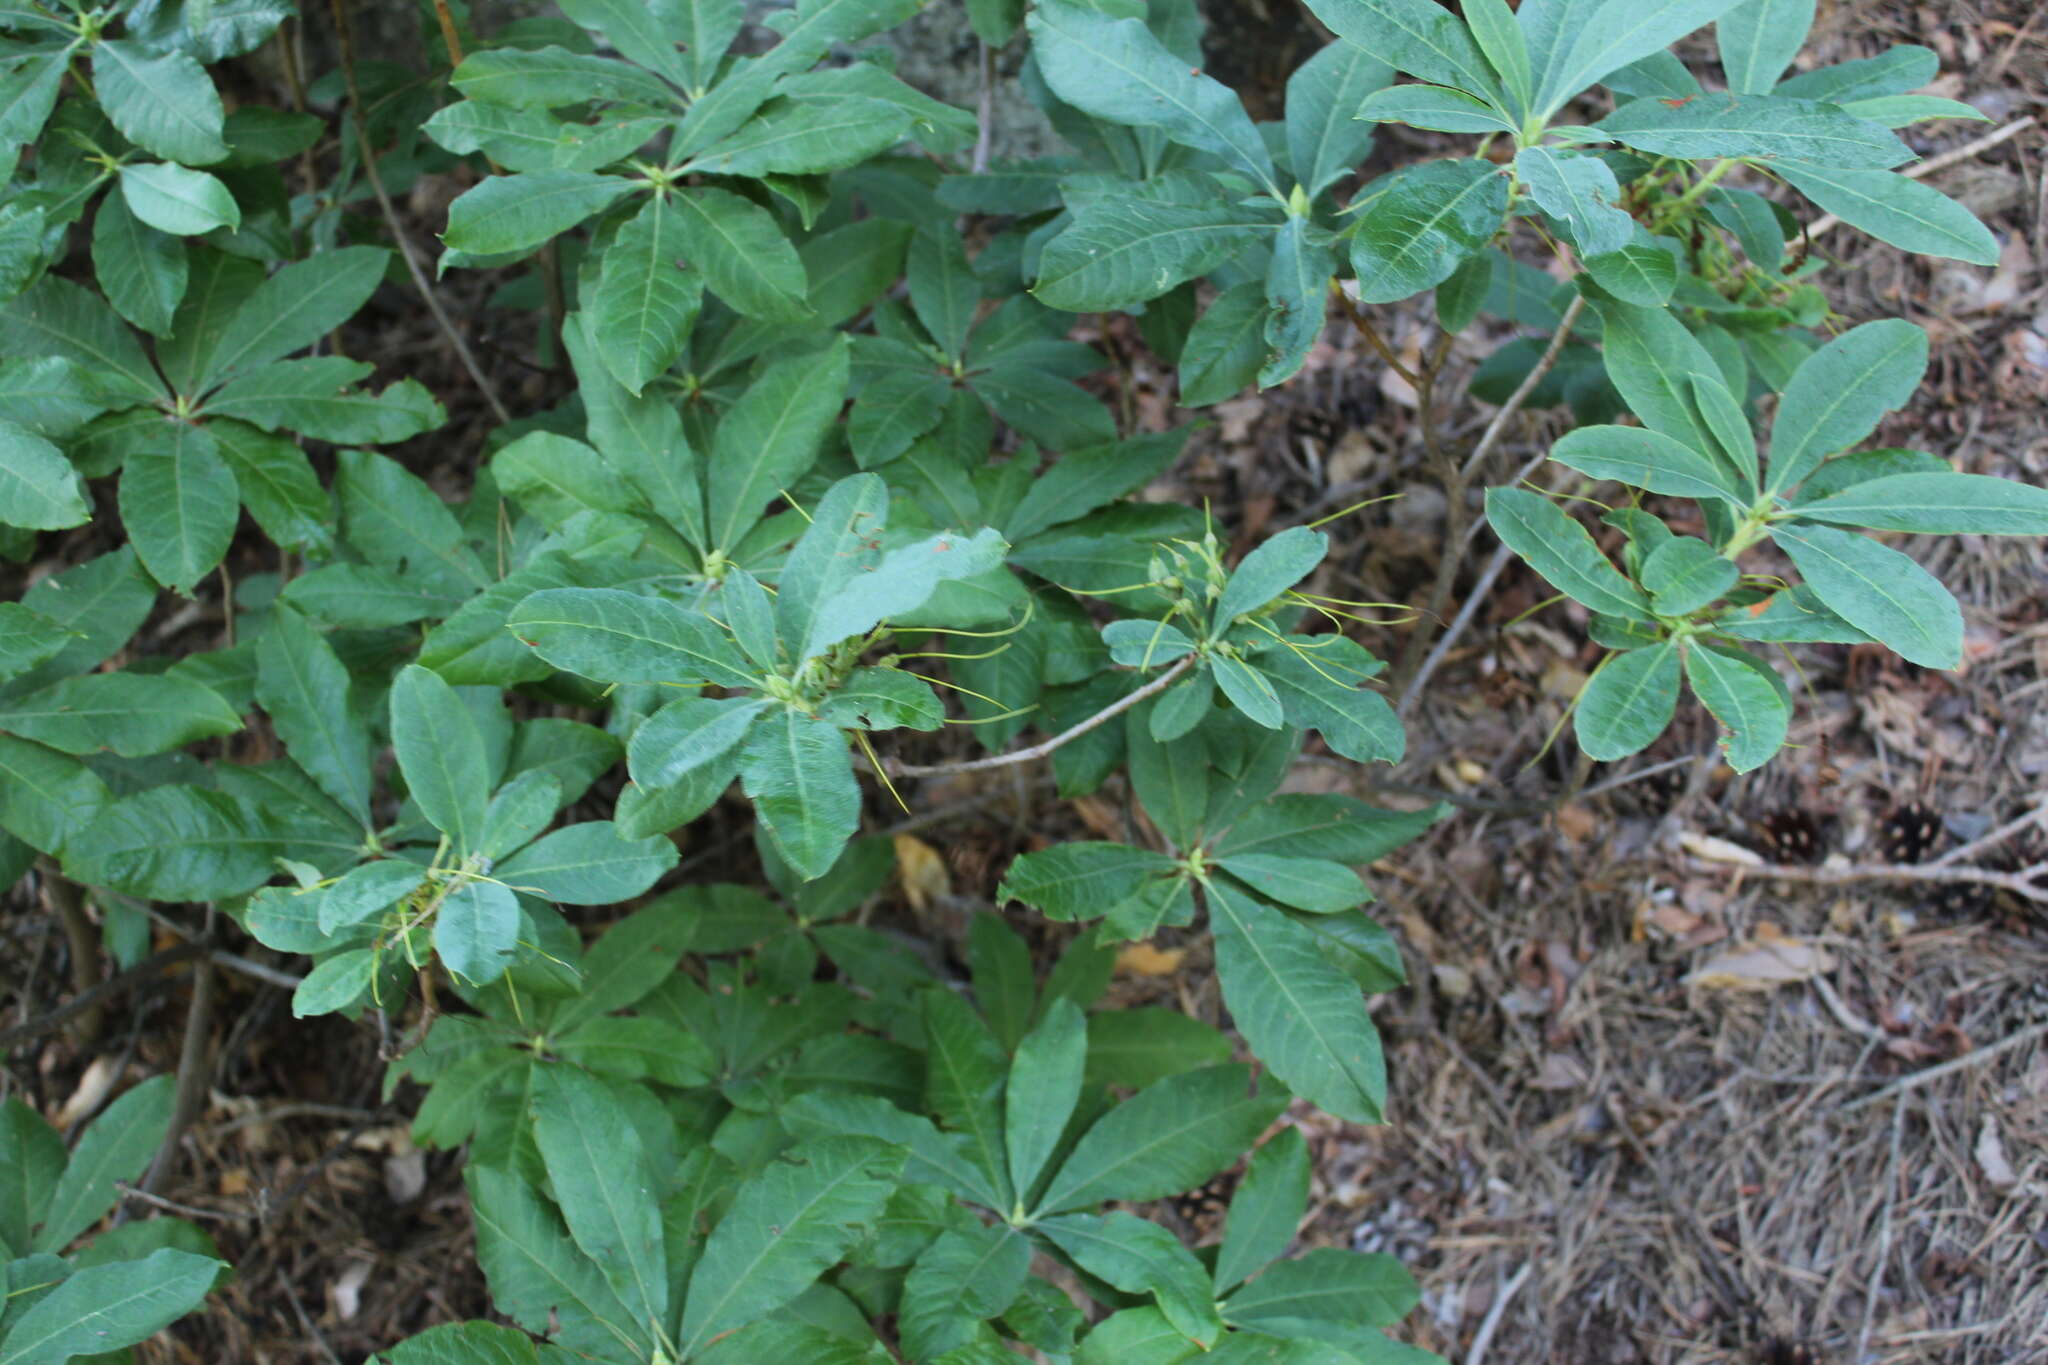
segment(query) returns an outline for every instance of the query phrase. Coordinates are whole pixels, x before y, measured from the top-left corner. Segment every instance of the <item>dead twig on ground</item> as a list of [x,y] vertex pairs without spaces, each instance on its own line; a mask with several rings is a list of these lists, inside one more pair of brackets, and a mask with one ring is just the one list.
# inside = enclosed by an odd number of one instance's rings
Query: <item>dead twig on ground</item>
[[1832,885],[1872,881],[1982,884],[2007,891],[2029,902],[2048,905],[2048,879],[2048,863],[2035,864],[2014,874],[1976,866],[1943,866],[1936,864],[1855,864],[1836,867],[1811,867],[1778,863],[1726,863],[1694,857],[1687,859],[1689,869],[1697,872],[1726,871],[1733,867],[1751,875],[1813,884]]

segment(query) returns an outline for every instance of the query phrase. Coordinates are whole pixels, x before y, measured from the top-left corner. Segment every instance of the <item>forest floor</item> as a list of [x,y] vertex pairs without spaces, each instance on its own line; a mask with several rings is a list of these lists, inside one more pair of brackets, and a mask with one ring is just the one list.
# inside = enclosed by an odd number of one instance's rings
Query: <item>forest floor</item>
[[[1295,1110],[1319,1160],[1305,1242],[1395,1252],[1418,1274],[1425,1298],[1401,1334],[1467,1365],[1759,1362],[2048,1362],[2048,913],[2012,890],[1956,876],[2032,869],[2048,852],[2038,815],[2048,783],[2048,561],[2039,542],[1960,537],[1909,546],[1963,599],[1967,667],[1934,675],[1867,648],[1808,647],[1793,749],[1747,778],[1716,764],[1712,722],[1692,713],[1646,755],[1584,771],[1569,736],[1549,742],[1595,655],[1519,565],[1492,568],[1483,532],[1457,574],[1450,609],[1477,606],[1408,707],[1408,759],[1365,776],[1309,756],[1290,783],[1408,806],[1447,792],[1461,810],[1373,872],[1381,910],[1407,951],[1412,985],[1376,1001],[1392,1075],[1389,1123],[1367,1130]],[[165,1197],[207,1223],[238,1270],[210,1313],[144,1353],[152,1361],[351,1362],[425,1325],[487,1313],[456,1156],[411,1147],[407,1095],[383,1096],[379,1037],[333,1019],[291,1021],[286,992],[232,974],[223,978],[214,1098]],[[1210,502],[1245,538],[1396,494],[1330,524],[1338,595],[1393,604],[1426,601],[1445,544],[1446,500],[1425,466],[1414,395],[1349,331],[1334,323],[1299,379],[1221,406],[1153,497]],[[1911,259],[1842,228],[1813,245],[1841,264],[1824,278],[1845,321],[1905,315],[1934,334],[1929,384],[1879,435],[1969,469],[2048,485],[2048,179],[2039,124],[1932,177],[1981,213],[2006,246],[1996,271]],[[1941,92],[1972,101],[1994,121],[1910,129],[1916,149],[1935,155],[2025,116],[2048,121],[2048,10],[2026,0],[1826,0],[1805,60],[1832,62],[1918,41],[1942,55]],[[1028,835],[1119,820],[1114,792],[1063,806],[1007,783],[1002,791],[925,788],[915,835],[942,849],[949,895],[984,903]],[[352,350],[434,386],[457,420],[402,453],[450,495],[463,496],[490,419],[409,297],[392,290],[352,325]],[[86,1103],[129,1064],[174,1068],[185,1011],[175,989],[145,996],[100,1060],[56,1037],[11,1059],[48,1096]],[[561,396],[563,378],[531,364],[534,338],[487,304],[491,280],[471,275],[441,285],[510,403],[529,411]],[[1260,97],[1306,49],[1286,0],[1246,0],[1215,56]],[[1116,991],[1222,1018],[1199,935],[1127,955]],[[1177,423],[1170,375],[1124,327],[1108,335],[1124,410],[1149,430]],[[1554,435],[1541,414],[1521,421],[1474,486],[1508,479]],[[62,997],[63,982],[31,964],[0,983],[32,1015]],[[1397,352],[1434,341],[1431,314],[1416,306],[1381,317]],[[460,186],[421,181],[407,205],[423,241]],[[691,851],[745,846],[736,808],[717,811]],[[1378,161],[1407,160],[1442,139],[1392,128]],[[1470,441],[1492,409],[1454,407],[1451,441]],[[1205,1232],[1211,1211],[1194,1199],[1156,1212]],[[1454,347],[1453,371],[1470,372],[1499,336]],[[1396,659],[1406,632],[1387,627],[1365,643]]]

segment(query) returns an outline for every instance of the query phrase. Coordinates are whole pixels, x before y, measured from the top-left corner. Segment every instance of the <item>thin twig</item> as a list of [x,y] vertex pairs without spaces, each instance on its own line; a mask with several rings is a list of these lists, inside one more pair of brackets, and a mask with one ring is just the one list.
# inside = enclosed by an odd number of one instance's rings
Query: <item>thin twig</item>
[[1857,1359],[1869,1359],[1868,1343],[1877,1303],[1882,1294],[1885,1274],[1891,1251],[1894,1211],[1897,1191],[1906,1105],[1902,1103],[1894,1110],[1885,1179],[1886,1184],[1876,1258],[1864,1301],[1858,1340]]
[[[1982,137],[1924,160],[1900,172],[1907,178],[1921,178],[1973,157],[2016,136],[2036,124],[2034,116],[2024,116]],[[1818,237],[1839,225],[1841,221],[1838,216],[1830,213],[1814,221],[1805,229],[1807,237]]]
[[[2002,889],[2034,903],[2048,904],[2048,884],[2036,883],[2033,878],[2048,872],[2048,864],[2040,864],[2012,874],[1974,866],[1859,864],[1836,867],[1811,867],[1774,863],[1738,865],[1746,875],[1826,885],[1873,881],[1982,884]],[[1696,858],[1688,860],[1695,871],[1726,871],[1732,865]]]
[[1480,576],[1469,592],[1457,615],[1404,688],[1396,708],[1397,714],[1405,718],[1418,694],[1455,645],[1486,598],[1498,577],[1513,557],[1512,552],[1504,545],[1497,547]]
[[910,765],[885,759],[886,772],[893,777],[925,777],[991,770],[1042,758],[1103,724],[1146,699],[1163,691],[1192,666],[1196,657],[1190,653],[1174,663],[1155,679],[1060,734],[1027,748],[980,759],[932,765]]
[[[211,953],[199,959],[193,971],[193,983],[185,1023],[178,1065],[174,1109],[162,1142],[137,1188],[151,1193],[163,1184],[175,1167],[179,1148],[189,1127],[202,1114],[212,1081],[213,1059],[210,1043],[215,976]],[[214,907],[209,904],[202,939],[211,932],[216,914]]]
[[1513,1276],[1500,1287],[1465,1357],[1465,1365],[1481,1365],[1494,1335],[1509,1303],[1532,1274],[1534,1261],[1525,1261]]
[[1413,387],[1420,387],[1420,377],[1399,359],[1356,302],[1340,283],[1333,286],[1342,311],[1385,363],[1402,379]]
[[1841,1105],[1834,1110],[1836,1116],[1849,1114],[1950,1075],[1966,1070],[2048,1035],[2048,1023],[2038,1023],[1995,1042],[1935,1066],[1903,1076],[1876,1091]]
[[1501,438],[1507,423],[1524,404],[1556,363],[1586,305],[1586,296],[1577,293],[1568,305],[1546,348],[1535,365],[1499,409],[1465,461],[1462,472],[1469,479]]
[[2042,798],[2031,811],[1961,846],[1931,860],[1927,865],[1934,867],[1946,866],[1984,849],[2001,843],[2030,826],[2040,822],[2048,815],[2048,798]]
[[[39,855],[36,865],[45,899],[58,914],[67,940],[73,990],[82,998],[89,995],[103,978],[99,935],[85,911],[83,892],[77,884],[62,874],[54,859]],[[103,1024],[103,1012],[95,1003],[80,1013],[74,1032],[81,1043],[89,1045],[97,1040]]]
[[47,1013],[0,1032],[0,1051],[6,1051],[56,1029],[70,1019],[130,990],[169,980],[159,975],[168,967],[203,956],[207,951],[201,944],[185,943],[156,953]]
[[204,1208],[174,1201],[124,1181],[115,1181],[115,1188],[121,1195],[185,1217],[233,1223],[248,1221],[253,1215],[247,1212],[239,1213]]
[[458,358],[500,423],[508,423],[513,419],[436,296],[383,183],[371,145],[360,87],[356,73],[356,57],[346,0],[330,0],[341,49],[343,73],[349,96],[351,123],[356,133],[363,170],[417,292],[454,348]]

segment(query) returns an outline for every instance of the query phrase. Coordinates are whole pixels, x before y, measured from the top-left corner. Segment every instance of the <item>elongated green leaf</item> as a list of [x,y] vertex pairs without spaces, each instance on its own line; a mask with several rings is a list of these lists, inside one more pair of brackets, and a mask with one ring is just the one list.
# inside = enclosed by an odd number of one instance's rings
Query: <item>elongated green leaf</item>
[[981,298],[981,287],[956,232],[933,229],[919,233],[912,241],[907,263],[907,281],[914,311],[927,332],[949,357],[962,357]]
[[371,790],[369,740],[352,707],[349,675],[326,639],[294,611],[274,610],[269,627],[257,645],[258,671],[255,694],[294,761],[350,814],[367,825]]
[[1822,460],[1864,439],[1885,414],[1903,405],[1918,386],[1928,364],[1929,344],[1925,331],[1901,318],[1867,323],[1841,335],[1808,358],[1794,374],[1781,397],[1773,427],[1767,489],[1777,494],[1796,487]]
[[189,278],[187,250],[184,244],[143,221],[120,195],[103,197],[94,218],[92,249],[95,278],[109,303],[128,321],[158,336],[167,332],[185,291]]
[[1621,190],[1612,170],[1600,159],[1539,146],[1523,148],[1516,156],[1515,166],[1538,206],[1564,228],[1584,257],[1620,250],[1633,239],[1635,222],[1619,205]]
[[1528,490],[1512,488],[1489,489],[1485,503],[1488,521],[1502,541],[1562,592],[1598,612],[1640,620],[1648,618],[1648,601],[1644,594],[1620,574],[1600,551],[1587,531],[1548,500]]
[[821,626],[823,604],[839,587],[871,570],[878,558],[876,549],[888,522],[890,494],[885,482],[874,474],[861,474],[836,481],[817,504],[808,527],[787,559],[779,583],[772,631],[793,650],[801,649],[806,658],[811,651],[804,645]]
[[934,371],[892,371],[866,386],[854,401],[847,422],[847,439],[861,468],[870,470],[902,455],[943,421],[954,388],[946,377]]
[[972,578],[1000,567],[1008,546],[997,531],[985,528],[969,536],[944,533],[885,553],[873,566],[873,571],[851,578],[819,602],[809,633],[800,647],[803,657],[816,657],[838,640],[864,634],[881,623],[912,613],[929,599],[942,582]]
[[1797,159],[1850,170],[1882,170],[1913,158],[1912,150],[1892,132],[1843,112],[1838,106],[1786,96],[1707,94],[1675,106],[1668,100],[1649,98],[1629,101],[1601,121],[1602,130],[1629,147],[1655,155],[1693,158],[1742,157],[1772,160]]
[[1074,1212],[1038,1221],[1037,1229],[1088,1272],[1128,1293],[1153,1293],[1162,1313],[1183,1336],[1206,1347],[1215,1343],[1223,1331],[1208,1276],[1199,1260],[1167,1229],[1121,1210],[1104,1215]]
[[1026,438],[1054,450],[1067,450],[1113,441],[1118,434],[1113,417],[1098,400],[1066,380],[1023,360],[1000,360],[970,378],[971,389],[1004,421]]
[[92,821],[70,830],[63,849],[67,871],[81,880],[164,901],[209,900],[250,891],[267,880],[275,870],[274,858],[285,853],[289,844],[251,803],[214,791],[180,784],[150,788],[102,807]]
[[1603,324],[1602,361],[1607,374],[1631,409],[1646,426],[1701,452],[1715,449],[1713,431],[1701,418],[1693,399],[1692,375],[1717,373],[1715,362],[1702,344],[1667,309],[1624,302],[1598,305]]
[[708,464],[708,537],[713,547],[729,551],[760,521],[768,501],[792,485],[810,466],[845,397],[849,377],[850,347],[844,335],[813,354],[792,357],[769,366],[718,424]]
[[1070,226],[1046,245],[1033,295],[1048,306],[1073,313],[1125,307],[1157,297],[1186,280],[1200,277],[1251,245],[1271,225],[1229,204],[1182,205],[1158,204],[1138,200],[1090,205],[1076,213]]
[[1771,532],[1821,601],[1844,620],[1880,641],[1908,660],[1928,668],[1951,669],[1960,666],[1963,623],[1957,601],[1941,583],[1909,557],[1860,535],[1826,526],[1779,524]]
[[224,1264],[218,1260],[163,1246],[137,1261],[120,1261],[79,1269],[22,1313],[0,1345],[0,1365],[62,1365],[64,1361],[121,1349],[142,1341],[200,1305]]
[[1777,93],[1838,103],[1863,98],[1900,94],[1926,86],[1936,78],[1941,64],[1939,56],[1927,47],[1903,44],[1892,47],[1874,57],[1843,62],[1791,75],[1776,87]]
[[1353,116],[1366,96],[1390,83],[1394,73],[1390,63],[1350,42],[1325,46],[1289,77],[1286,94],[1286,142],[1289,164],[1298,183],[1312,199],[1362,162],[1371,150],[1372,131]]
[[1211,636],[1217,636],[1240,617],[1267,605],[1312,573],[1328,553],[1328,536],[1306,527],[1293,527],[1264,541],[1246,555],[1225,583],[1212,615],[1216,625]]
[[478,848],[490,787],[489,766],[482,736],[470,710],[437,672],[410,664],[394,680],[390,696],[390,726],[399,766],[411,795],[431,824],[449,837],[459,853]]
[[802,260],[771,214],[744,198],[724,190],[704,187],[674,196],[675,229],[684,255],[703,275],[713,292],[736,311],[750,317],[777,322],[798,322],[810,317],[807,274]]
[[90,517],[83,480],[56,445],[10,421],[0,420],[0,522],[36,530],[56,529],[84,524]]
[[1651,594],[1653,610],[1660,616],[1679,617],[1700,610],[1729,592],[1738,582],[1738,567],[1702,540],[1691,537],[1671,537],[1642,558],[1640,577],[1643,587]]
[[1770,92],[1800,50],[1814,21],[1816,0],[1743,0],[1719,19],[1716,30],[1720,58],[1729,89],[1743,96]]
[[1277,1335],[1351,1342],[1360,1329],[1391,1325],[1407,1315],[1420,1299],[1413,1278],[1396,1258],[1386,1254],[1365,1254],[1324,1247],[1272,1267],[1227,1299],[1223,1311],[1228,1322]]
[[682,87],[690,87],[693,56],[678,51],[678,43],[687,39],[680,12],[687,7],[682,4],[645,5],[638,0],[567,0],[561,6],[562,12],[578,25],[603,34],[621,55]]
[[220,228],[236,229],[241,223],[240,210],[227,186],[214,176],[170,163],[130,163],[121,167],[119,177],[123,202],[136,218],[148,226],[176,236],[195,236]]
[[[304,552],[327,551],[333,541],[334,501],[321,485],[304,452],[293,441],[232,420],[219,420],[208,423],[221,455],[233,472],[241,501],[259,527],[281,548]],[[316,575],[372,575],[378,572],[364,566],[334,565],[313,571]],[[335,624],[356,624],[326,617]],[[295,588],[304,578],[292,580]]]
[[59,356],[85,367],[106,400],[153,401],[163,396],[164,388],[134,334],[104,301],[77,283],[47,275],[0,309],[0,355],[23,357]]
[[1219,980],[1232,1015],[1254,1052],[1281,1080],[1321,1107],[1357,1122],[1379,1122],[1385,1095],[1385,1071],[1378,1038],[1356,985],[1321,954],[1310,932],[1279,912],[1212,881],[1205,890],[1216,944]]
[[957,1354],[987,1334],[981,1323],[1008,1310],[1024,1286],[1032,1258],[1032,1244],[1018,1230],[998,1225],[946,1231],[918,1257],[905,1280],[899,1318],[903,1348],[913,1359],[934,1360]]
[[52,657],[76,637],[75,633],[53,620],[19,603],[0,603],[0,681],[8,680]]
[[1249,1068],[1234,1064],[1181,1073],[1146,1088],[1093,1124],[1053,1177],[1033,1211],[1034,1217],[1094,1206],[1109,1200],[1141,1202],[1194,1188],[1237,1159],[1284,1106],[1286,1097],[1274,1086],[1252,1087]]
[[234,472],[221,456],[215,438],[203,426],[187,423],[166,424],[163,444],[134,452],[124,468],[118,493],[122,516],[134,548],[154,578],[171,589],[189,595],[194,585],[222,560],[233,536],[238,515],[239,495]]
[[1610,479],[1652,492],[1703,500],[1722,501],[1741,509],[1747,504],[1725,470],[1707,456],[1672,437],[1647,428],[1611,426],[1580,427],[1559,440],[1550,453],[1554,460],[1599,479]]
[[442,240],[450,248],[481,256],[520,252],[535,248],[611,205],[637,187],[633,181],[581,171],[547,170],[489,177],[454,201]]
[[1910,252],[1960,260],[1990,267],[1999,261],[1999,245],[1988,229],[1967,208],[1921,182],[1890,172],[1846,168],[1822,163],[1784,161],[1773,168],[1816,205],[1885,242]]
[[1610,761],[1638,752],[1664,732],[1674,713],[1680,682],[1680,663],[1676,644],[1668,642],[1611,656],[1593,675],[1579,697],[1573,717],[1581,748],[1595,760]]
[[1087,1022],[1079,1009],[1065,999],[1051,1001],[1041,1022],[1018,1043],[1007,1083],[1004,1133],[1012,1185],[1026,1197],[1040,1177],[1080,1096],[1088,1043]]
[[1833,495],[1794,504],[1801,517],[1835,524],[1926,534],[1981,534],[2048,535],[2048,490],[2011,480],[1956,473],[1913,472],[1864,479]]
[[1046,83],[1059,98],[1093,116],[1114,123],[1159,128],[1169,139],[1213,153],[1260,185],[1277,192],[1270,152],[1233,92],[1211,78],[1202,75],[1165,48],[1140,19],[1109,17],[1078,5],[1055,5],[1034,9],[1027,20],[1035,59]]
[[159,1075],[136,1086],[115,1100],[85,1131],[53,1189],[31,1192],[44,1200],[40,1227],[33,1239],[21,1244],[21,1251],[61,1252],[109,1211],[118,1199],[117,1182],[137,1180],[162,1142],[176,1098],[173,1078]]
[[[517,1330],[479,1321],[444,1324],[407,1339],[383,1353],[389,1365],[540,1365],[541,1358],[531,1338]],[[560,1358],[551,1354],[550,1361]]]
[[1068,920],[1090,917],[1132,895],[1148,880],[1173,868],[1173,861],[1154,851],[1105,842],[1068,841],[1038,852],[1021,855],[1011,863],[996,897],[999,904],[1018,900],[1054,919]]
[[1284,1127],[1253,1154],[1243,1180],[1231,1198],[1223,1239],[1215,1266],[1214,1282],[1219,1290],[1227,1291],[1282,1255],[1293,1241],[1306,1209],[1311,1175],[1307,1147],[1299,1128]]
[[28,1252],[31,1230],[42,1221],[43,1213],[68,1160],[61,1136],[34,1110],[16,1097],[0,1102],[0,1242],[11,1256],[16,1250]]
[[506,47],[470,52],[453,74],[450,82],[467,97],[516,108],[556,108],[597,99],[640,101],[658,106],[674,102],[674,94],[659,79],[627,63],[550,46],[534,50]]
[[718,699],[687,697],[669,703],[637,727],[628,746],[628,761],[634,782],[650,787],[665,787],[736,749],[768,704],[752,697]]
[[516,896],[505,886],[491,881],[465,880],[446,893],[434,918],[434,948],[446,969],[473,985],[486,985],[503,975],[517,950],[521,919]]
[[691,1280],[680,1326],[680,1346],[688,1358],[718,1336],[766,1316],[798,1294],[846,1251],[862,1225],[881,1213],[905,1161],[904,1149],[869,1138],[848,1136],[803,1143],[742,1186],[731,1207],[708,1240]]
[[225,159],[229,150],[222,138],[224,114],[221,100],[204,68],[190,56],[177,52],[153,52],[134,39],[101,40],[92,46],[93,89],[106,116],[135,144],[169,160],[200,166]]
[[665,1322],[670,1293],[655,1181],[640,1135],[606,1085],[578,1072],[565,1069],[551,1072],[537,1094],[534,1132],[556,1200],[578,1246],[605,1272],[606,1279],[638,1322]]
[[1429,82],[1461,89],[1480,96],[1492,95],[1496,87],[1488,62],[1466,26],[1431,0],[1309,0],[1309,9],[1340,38],[1357,45],[1398,69]]
[[477,1256],[498,1309],[530,1331],[549,1336],[560,1346],[602,1358],[641,1355],[651,1337],[608,1285],[602,1271],[571,1241],[555,1211],[515,1174],[472,1161],[464,1170],[477,1232]]
[[72,754],[108,750],[131,757],[160,753],[200,739],[231,733],[240,728],[240,718],[217,693],[197,682],[175,674],[152,675],[124,672],[95,673],[62,681],[0,705],[0,728]]
[[1375,91],[1360,104],[1355,117],[1362,121],[1401,123],[1417,128],[1460,133],[1517,132],[1517,126],[1505,113],[1477,97],[1446,87],[1422,84],[1403,84]]
[[752,177],[823,174],[860,164],[902,140],[912,127],[913,117],[898,105],[857,93],[819,91],[805,98],[772,99],[738,131],[702,151],[678,169],[682,172]]
[[847,741],[837,727],[792,710],[760,721],[741,750],[741,785],[778,849],[794,869],[807,880],[827,873],[859,826],[860,790],[853,776]]
[[1179,364],[1180,400],[1185,407],[1202,407],[1230,398],[1256,379],[1268,351],[1263,332],[1269,309],[1262,285],[1252,281],[1219,293],[1192,328],[1183,347]]
[[963,1159],[976,1171],[976,1188],[986,1188],[999,1209],[1007,1211],[1024,1196],[1011,1178],[1005,1136],[1006,1059],[1002,1047],[985,1023],[963,999],[945,990],[929,990],[922,994],[921,1020],[928,1049],[925,1079],[925,1104],[949,1133],[957,1135]]
[[1721,747],[1731,767],[1738,772],[1752,771],[1770,759],[1784,744],[1791,713],[1790,700],[1783,686],[1767,666],[1742,651],[1695,643],[1685,655],[1685,674],[1692,691],[1722,725]]
[[603,904],[629,900],[643,893],[677,861],[674,844],[658,836],[629,841],[621,836],[612,821],[593,821],[570,825],[550,833],[497,866],[494,875],[517,888],[570,904]]
[[1141,1089],[1172,1076],[1228,1062],[1231,1052],[1229,1040],[1215,1028],[1171,1009],[1137,1007],[1099,1012],[1088,1018],[1088,1052],[1085,1079],[1089,1085],[1110,1084]]
[[1290,217],[1276,236],[1266,279],[1268,309],[1262,335],[1270,351],[1259,370],[1258,381],[1263,389],[1284,382],[1300,371],[1313,345],[1321,337],[1327,318],[1329,293],[1336,262],[1335,247],[1304,217]]
[[1501,226],[1508,204],[1508,183],[1501,170],[1485,160],[1433,161],[1399,172],[1374,188],[1373,197],[1360,214],[1351,249],[1361,302],[1394,303],[1445,281],[1471,253],[1483,248]]
[[619,232],[604,254],[602,276],[589,306],[590,331],[606,364],[627,392],[637,396],[648,381],[665,372],[682,352],[701,305],[704,276],[683,267],[682,257],[699,255],[688,248],[685,199],[658,192]]
[[[48,119],[68,68],[68,53],[61,47],[15,58],[0,77],[0,158],[11,172],[21,144],[37,141]],[[22,6],[11,12],[20,15],[22,24],[53,23],[52,17]]]
[[757,681],[729,641],[700,615],[674,603],[614,589],[549,589],[529,596],[507,616],[507,628],[554,666],[602,681],[683,684],[708,681],[728,686],[752,687]]
[[1535,59],[1537,88],[1534,113],[1546,120],[1581,90],[1629,64],[1661,52],[1681,37],[1713,21],[1733,7],[1737,0],[1561,0],[1546,6],[1531,6],[1519,16]]
[[1218,864],[1247,886],[1271,900],[1290,907],[1325,914],[1354,908],[1372,897],[1358,875],[1343,865],[1318,859],[1251,853],[1218,858]]
[[[339,326],[360,308],[381,280],[391,253],[382,248],[360,246],[335,249],[286,266],[252,291],[234,312],[208,351],[202,348],[201,377],[187,393],[209,388],[222,379],[265,364],[310,345]],[[180,336],[186,326],[180,319]]]
[[207,415],[236,419],[267,431],[290,430],[315,439],[339,443],[387,443],[405,440],[441,424],[446,414],[428,391],[415,380],[400,380],[378,394],[350,387],[371,373],[372,366],[334,356],[275,362],[231,380],[206,400]]

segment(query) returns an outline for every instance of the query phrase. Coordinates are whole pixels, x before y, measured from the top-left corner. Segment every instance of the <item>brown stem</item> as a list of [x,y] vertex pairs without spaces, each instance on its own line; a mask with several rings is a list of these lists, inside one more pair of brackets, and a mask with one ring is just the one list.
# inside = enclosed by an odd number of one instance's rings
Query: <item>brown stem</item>
[[933,765],[909,765],[890,760],[885,763],[890,776],[933,776],[990,770],[1031,761],[1048,755],[1171,685],[1194,664],[1195,656],[1191,654],[1182,657],[1151,681],[1060,734],[1027,748],[980,759]]
[[1413,387],[1420,388],[1422,378],[1400,361],[1377,330],[1340,283],[1333,283],[1333,290],[1339,301],[1340,308],[1355,327],[1380,357],[1396,374]]
[[349,96],[351,124],[356,134],[364,172],[418,294],[457,353],[458,358],[500,423],[510,423],[511,415],[482,371],[471,351],[435,295],[383,183],[370,142],[362,95],[357,77],[353,36],[347,13],[347,0],[330,0],[341,48],[343,73]]
[[85,1002],[77,1013],[73,1033],[81,1044],[92,1044],[100,1035],[105,1013],[97,1001],[102,978],[100,935],[86,913],[82,888],[63,875],[54,861],[46,856],[37,858],[37,867],[46,901],[58,915],[64,929],[69,950],[71,982],[79,1002]]
[[[175,1101],[171,1122],[159,1149],[136,1188],[145,1193],[154,1193],[173,1172],[184,1133],[202,1112],[211,1087],[213,1062],[210,1039],[215,980],[214,965],[208,952],[196,960],[177,1073]],[[210,905],[201,942],[210,938],[216,911]]]

